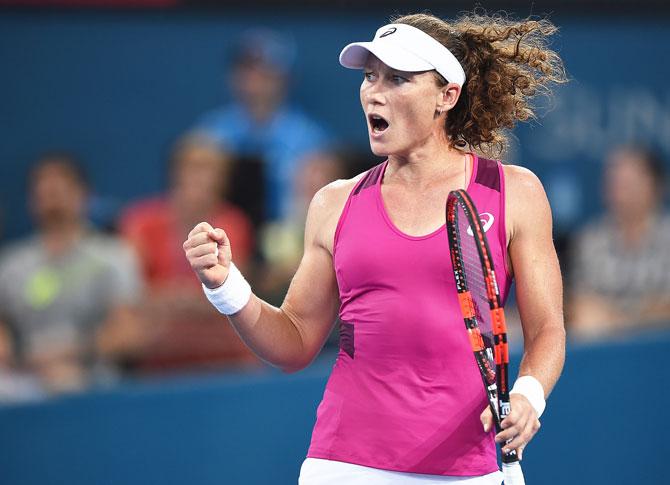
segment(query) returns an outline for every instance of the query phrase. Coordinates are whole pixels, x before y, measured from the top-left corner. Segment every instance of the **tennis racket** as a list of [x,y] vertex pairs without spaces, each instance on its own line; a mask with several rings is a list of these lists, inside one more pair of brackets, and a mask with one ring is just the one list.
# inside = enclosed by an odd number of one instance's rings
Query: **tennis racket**
[[[450,192],[448,197],[446,211],[446,223],[451,257],[461,311],[472,348],[486,391],[497,432],[502,431],[501,422],[510,412],[508,380],[508,367],[509,359],[505,320],[491,254],[486,236],[478,212],[468,193],[464,189]],[[516,451],[506,454],[502,454],[504,485],[523,485],[525,482]]]

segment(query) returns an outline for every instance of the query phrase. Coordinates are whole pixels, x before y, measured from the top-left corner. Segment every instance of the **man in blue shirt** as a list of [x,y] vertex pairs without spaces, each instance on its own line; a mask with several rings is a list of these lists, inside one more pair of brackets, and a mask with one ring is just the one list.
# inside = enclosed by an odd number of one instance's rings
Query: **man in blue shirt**
[[280,220],[287,217],[291,209],[294,187],[295,174],[308,156],[324,149],[327,142],[325,130],[316,122],[287,102],[286,97],[290,71],[295,57],[295,50],[291,43],[275,32],[262,30],[249,31],[241,37],[233,56],[231,74],[231,86],[235,100],[230,104],[206,114],[197,123],[196,129],[212,137],[239,159],[253,159],[261,161],[264,175],[264,197],[263,220]]

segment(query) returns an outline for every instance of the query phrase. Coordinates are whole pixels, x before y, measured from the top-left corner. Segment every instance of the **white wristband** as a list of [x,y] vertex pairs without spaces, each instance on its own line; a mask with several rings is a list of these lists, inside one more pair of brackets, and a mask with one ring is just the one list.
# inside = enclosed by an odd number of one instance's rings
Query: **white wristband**
[[511,394],[517,393],[525,396],[535,410],[538,418],[541,416],[546,406],[544,395],[544,390],[541,383],[537,379],[529,375],[518,377],[510,393]]
[[240,311],[248,302],[252,294],[250,286],[236,266],[231,262],[228,276],[222,285],[214,289],[210,289],[203,284],[203,289],[206,296],[215,308],[221,313],[227,315],[231,315]]

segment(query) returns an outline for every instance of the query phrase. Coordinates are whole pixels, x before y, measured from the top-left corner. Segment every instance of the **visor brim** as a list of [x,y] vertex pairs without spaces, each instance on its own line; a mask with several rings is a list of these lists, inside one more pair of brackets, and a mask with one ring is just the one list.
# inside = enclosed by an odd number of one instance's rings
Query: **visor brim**
[[408,72],[420,72],[434,70],[434,66],[401,46],[394,43],[357,42],[347,45],[341,52],[339,58],[340,64],[344,67],[351,69],[360,69],[364,68],[370,54],[374,55],[382,62],[393,69]]

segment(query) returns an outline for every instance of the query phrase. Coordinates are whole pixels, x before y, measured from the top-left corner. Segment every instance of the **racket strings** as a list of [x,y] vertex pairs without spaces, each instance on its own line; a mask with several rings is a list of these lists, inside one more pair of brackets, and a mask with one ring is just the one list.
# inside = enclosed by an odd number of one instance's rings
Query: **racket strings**
[[458,204],[456,217],[460,236],[460,244],[463,266],[462,270],[464,274],[471,297],[476,320],[484,345],[487,359],[491,368],[495,370],[495,356],[493,351],[494,341],[493,329],[487,285],[481,265],[480,258],[475,237],[471,236],[472,230],[469,223],[468,218],[462,205]]

